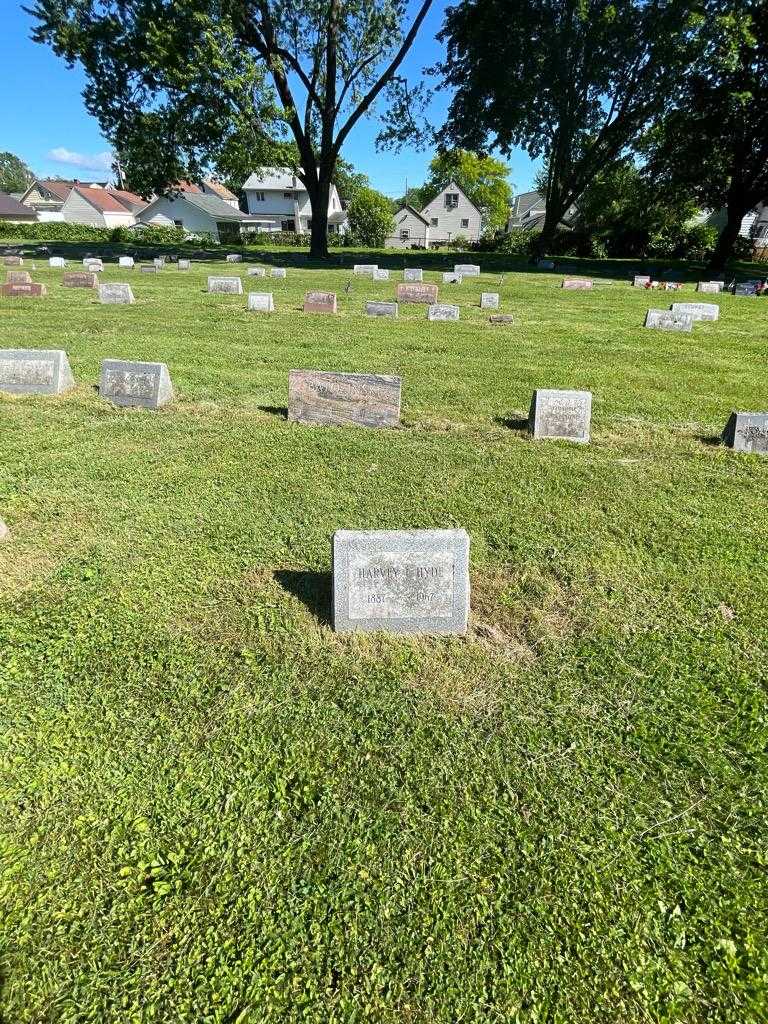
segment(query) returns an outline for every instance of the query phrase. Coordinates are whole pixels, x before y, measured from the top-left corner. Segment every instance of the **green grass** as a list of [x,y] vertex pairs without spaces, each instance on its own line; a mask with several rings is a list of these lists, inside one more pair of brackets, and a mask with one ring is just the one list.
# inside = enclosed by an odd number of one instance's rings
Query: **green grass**
[[[766,797],[768,598],[765,567],[768,460],[735,454],[714,443],[731,410],[768,407],[766,301],[721,296],[721,321],[680,336],[641,328],[645,308],[671,301],[608,279],[593,292],[561,292],[558,275],[508,271],[499,290],[513,327],[491,327],[477,306],[480,290],[496,290],[496,275],[440,290],[462,306],[459,324],[428,324],[424,307],[402,307],[399,322],[364,318],[365,298],[391,298],[396,284],[355,280],[347,296],[348,270],[291,269],[286,282],[246,279],[246,289],[275,291],[275,315],[248,314],[244,297],[205,294],[205,276],[221,264],[151,276],[108,268],[103,279],[133,282],[134,307],[99,306],[89,291],[62,289],[60,271],[36,270],[48,297],[0,302],[1,346],[66,348],[78,386],[62,399],[0,397],[0,512],[13,534],[0,548],[1,846],[2,1024],[395,1022],[399,1024],[633,1022],[744,1023],[768,1020]],[[471,535],[472,615],[467,639],[335,635],[327,625],[331,533],[338,528],[465,527]],[[396,431],[302,427],[284,420],[288,370],[305,368],[395,373],[403,376],[403,425]],[[591,445],[532,442],[520,427],[534,387],[581,387],[594,391]],[[177,401],[159,413],[115,410],[94,389],[105,356],[166,361]],[[339,292],[339,317],[305,316],[298,309],[308,287]]]

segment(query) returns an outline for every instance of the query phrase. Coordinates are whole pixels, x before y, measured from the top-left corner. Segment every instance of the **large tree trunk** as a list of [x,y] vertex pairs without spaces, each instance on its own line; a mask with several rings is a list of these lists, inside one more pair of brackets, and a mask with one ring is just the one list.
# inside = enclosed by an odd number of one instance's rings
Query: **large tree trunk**
[[545,217],[541,232],[535,240],[533,247],[533,254],[536,259],[547,255],[551,248],[558,227],[567,207],[563,207],[559,201],[554,204],[548,202],[546,209]]
[[309,192],[312,216],[310,255],[314,258],[328,258],[328,211],[330,191],[330,181],[320,181],[317,188]]
[[735,243],[739,236],[742,221],[752,205],[742,192],[733,189],[729,192],[727,210],[727,221],[721,232],[714,250],[707,267],[710,272],[723,273],[726,269],[728,262],[732,259]]

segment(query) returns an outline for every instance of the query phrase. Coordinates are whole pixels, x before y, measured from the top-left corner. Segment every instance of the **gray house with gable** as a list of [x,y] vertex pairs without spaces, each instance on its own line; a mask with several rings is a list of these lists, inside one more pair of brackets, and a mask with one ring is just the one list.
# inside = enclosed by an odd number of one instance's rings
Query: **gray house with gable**
[[386,247],[405,248],[438,246],[461,236],[470,242],[478,241],[482,233],[482,214],[455,182],[451,182],[420,211],[410,206],[404,206],[395,215],[395,234],[386,239]]

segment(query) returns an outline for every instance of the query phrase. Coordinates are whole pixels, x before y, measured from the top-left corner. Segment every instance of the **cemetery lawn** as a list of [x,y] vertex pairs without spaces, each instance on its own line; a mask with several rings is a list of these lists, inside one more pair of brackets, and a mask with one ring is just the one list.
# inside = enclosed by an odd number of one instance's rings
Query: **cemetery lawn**
[[[765,568],[768,459],[729,452],[716,441],[731,411],[768,408],[768,301],[716,296],[722,319],[681,335],[643,329],[645,309],[696,296],[649,294],[607,277],[591,292],[563,292],[560,274],[514,271],[440,288],[440,298],[461,305],[461,323],[427,323],[425,306],[402,306],[399,322],[364,318],[365,298],[392,299],[397,282],[350,281],[350,271],[290,268],[286,281],[244,278],[245,290],[274,291],[277,313],[248,314],[245,296],[206,295],[205,279],[221,263],[151,276],[107,266],[104,280],[132,282],[135,306],[100,306],[88,290],[61,288],[61,270],[32,271],[49,289],[45,300],[0,300],[0,347],[64,348],[78,386],[62,398],[0,397],[0,513],[12,534],[0,547],[0,958],[0,1018],[10,1024],[255,1024],[265,1022],[744,1024],[768,1019],[767,778],[768,587]],[[465,528],[471,535],[472,610],[466,639],[334,634],[329,626],[330,536],[336,528]],[[286,422],[287,376],[292,368],[394,373],[404,378],[401,430],[308,427]],[[114,409],[95,390],[102,358],[166,361],[177,401],[159,412]],[[593,391],[592,444],[531,441],[522,427],[536,386]],[[299,306],[308,287],[339,292],[339,316],[303,315]],[[479,292],[498,290],[513,326],[489,326]]]

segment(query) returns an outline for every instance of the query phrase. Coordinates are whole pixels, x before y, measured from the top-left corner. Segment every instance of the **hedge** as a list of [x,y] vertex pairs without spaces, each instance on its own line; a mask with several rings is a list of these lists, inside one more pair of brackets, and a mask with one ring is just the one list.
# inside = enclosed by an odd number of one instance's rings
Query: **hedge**
[[211,235],[195,234],[191,240],[188,232],[174,227],[149,226],[136,229],[127,227],[101,228],[88,225],[59,222],[46,222],[22,224],[0,220],[0,236],[4,238],[21,238],[48,241],[89,242],[87,241],[120,243],[177,244],[187,241],[212,241]]
[[[311,240],[311,233],[281,232],[245,232],[242,237],[242,244],[249,247],[280,246],[302,248],[309,248]],[[335,248],[358,244],[348,235],[328,234],[328,247]]]

